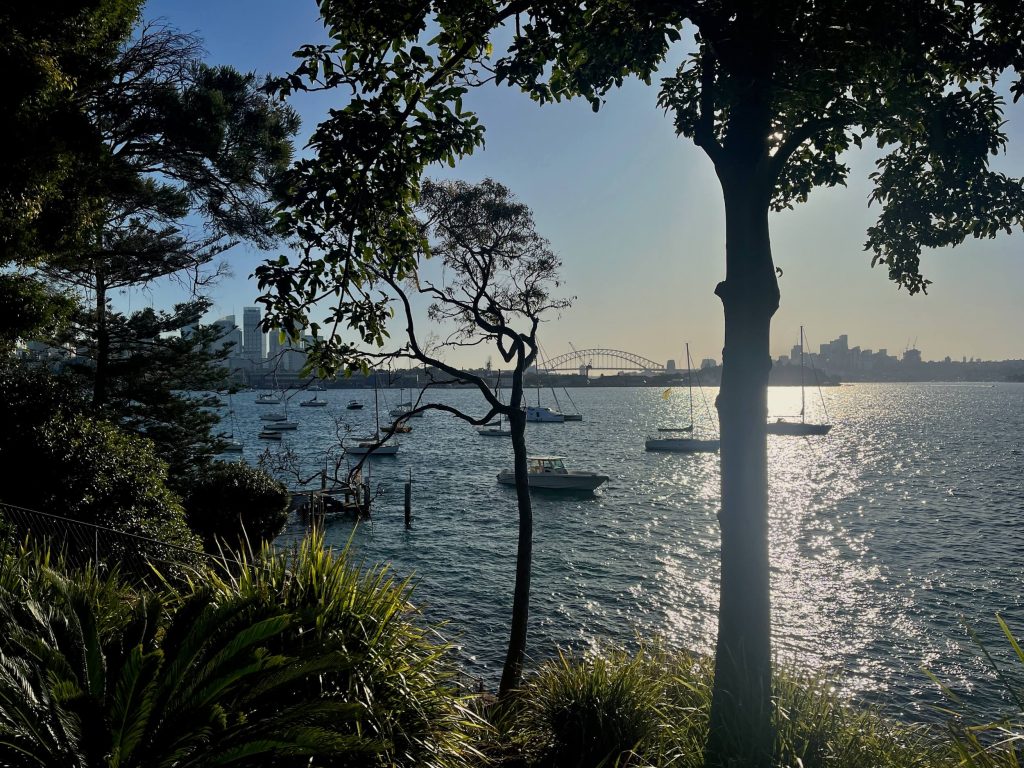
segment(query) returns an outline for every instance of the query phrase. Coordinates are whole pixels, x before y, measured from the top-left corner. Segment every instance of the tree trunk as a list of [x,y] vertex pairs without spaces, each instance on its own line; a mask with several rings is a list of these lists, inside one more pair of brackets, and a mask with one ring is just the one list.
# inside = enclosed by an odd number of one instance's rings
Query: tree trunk
[[778,306],[779,292],[771,254],[768,224],[768,196],[751,166],[732,171],[719,169],[725,198],[727,277],[715,290],[724,304],[725,334],[722,382],[717,404],[721,431],[721,572],[719,619],[709,739],[705,758],[706,766],[770,766],[774,743],[772,724],[767,472],[766,439],[768,377],[771,365],[769,337],[771,319]]
[[499,698],[505,700],[514,689],[518,688],[521,682],[527,638],[532,560],[532,504],[528,481],[527,451],[525,437],[526,413],[520,408],[523,390],[523,371],[517,369],[513,375],[508,414],[514,458],[514,470],[518,512],[518,541],[512,615],[509,644],[499,688]]
[[106,287],[105,278],[102,271],[98,271],[96,277],[96,350],[92,405],[93,409],[98,410],[104,406],[107,398],[107,375],[109,364],[110,344],[109,331],[107,326]]

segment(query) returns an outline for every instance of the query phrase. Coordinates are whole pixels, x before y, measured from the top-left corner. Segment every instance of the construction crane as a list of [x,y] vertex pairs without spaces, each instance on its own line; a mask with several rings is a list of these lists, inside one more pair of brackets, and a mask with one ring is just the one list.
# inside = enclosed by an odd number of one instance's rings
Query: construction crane
[[[569,345],[573,352],[578,355],[580,354],[578,349],[574,345],[570,340]],[[589,371],[593,368],[592,362],[594,361],[590,360],[586,364],[586,369],[589,377]]]

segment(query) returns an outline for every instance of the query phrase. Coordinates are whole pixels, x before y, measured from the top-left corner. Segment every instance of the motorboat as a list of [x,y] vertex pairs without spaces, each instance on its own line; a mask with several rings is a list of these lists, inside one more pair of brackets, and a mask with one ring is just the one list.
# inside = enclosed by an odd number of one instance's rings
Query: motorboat
[[309,400],[303,401],[299,403],[300,407],[326,407],[328,404],[326,400],[319,400],[317,395],[313,395],[315,396]]
[[283,421],[274,421],[264,426],[264,431],[286,431],[297,430],[299,423],[291,421],[285,420]]
[[720,444],[720,439],[704,439],[688,437],[648,437],[645,441],[645,451],[652,451],[692,453],[697,452],[713,452],[719,450]]
[[284,421],[287,419],[287,415],[282,412],[268,412],[266,413],[261,413],[259,417],[261,421],[275,422]]
[[389,416],[396,418],[400,418],[423,417],[424,413],[421,411],[413,412],[414,408],[413,403],[407,402],[398,405],[389,411]]
[[546,406],[526,406],[526,422],[561,423],[565,421],[565,416],[557,412]]
[[226,437],[219,438],[221,443],[221,453],[243,453],[243,444],[238,440],[230,436],[224,436]]
[[281,405],[281,399],[279,396],[272,393],[259,394],[254,402],[258,405]]
[[283,436],[281,431],[269,430],[270,429],[265,429],[259,433],[258,437],[263,440],[280,441]]
[[[608,476],[592,472],[570,471],[565,468],[563,457],[551,456],[536,456],[527,458],[528,483],[531,489],[592,491],[607,481]],[[497,482],[508,485],[515,485],[514,471],[504,470],[497,475]]]
[[350,400],[345,409],[352,410],[360,410],[364,408],[363,404],[357,400],[352,399],[354,400]]

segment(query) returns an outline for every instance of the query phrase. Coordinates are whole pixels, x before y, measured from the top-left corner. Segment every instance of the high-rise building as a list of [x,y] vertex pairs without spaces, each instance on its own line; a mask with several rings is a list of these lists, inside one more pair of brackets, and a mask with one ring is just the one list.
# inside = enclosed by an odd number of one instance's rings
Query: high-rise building
[[268,360],[275,364],[280,363],[283,349],[280,339],[280,331],[277,329],[272,329],[267,333],[268,347]]
[[218,319],[213,325],[219,330],[219,338],[215,345],[218,350],[223,349],[230,343],[231,347],[230,356],[239,356],[242,351],[242,333],[238,328],[236,324],[234,315],[229,315]]
[[243,356],[254,361],[259,361],[265,359],[263,344],[263,333],[259,326],[261,316],[259,307],[245,307],[243,311],[243,343],[242,352]]

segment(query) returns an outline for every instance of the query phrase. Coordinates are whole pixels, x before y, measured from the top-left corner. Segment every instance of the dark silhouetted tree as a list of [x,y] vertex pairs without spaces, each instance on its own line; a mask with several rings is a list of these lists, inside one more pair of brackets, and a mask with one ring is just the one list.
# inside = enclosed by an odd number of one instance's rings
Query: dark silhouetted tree
[[[428,385],[458,382],[472,385],[483,397],[488,411],[478,417],[448,404],[432,403],[422,395],[411,413],[432,409],[446,412],[478,426],[500,415],[510,424],[518,515],[518,540],[510,638],[500,685],[502,697],[519,686],[527,642],[533,538],[532,505],[528,481],[523,394],[524,375],[538,356],[537,330],[544,316],[569,306],[569,300],[551,295],[559,285],[560,261],[536,230],[531,210],[501,184],[488,178],[479,184],[425,181],[412,224],[416,249],[410,262],[402,258],[367,263],[365,291],[379,291],[388,307],[395,306],[404,326],[406,343],[400,350],[380,352],[377,344],[345,347],[346,361],[371,361],[375,367],[411,358],[445,377]],[[449,352],[483,345],[494,350],[509,367],[508,402],[503,401],[483,378],[446,361]],[[443,340],[430,344],[418,333],[414,304],[420,298],[429,301],[428,318],[449,331]],[[317,327],[312,355],[329,366],[334,334],[325,337]],[[264,283],[273,282],[287,265],[278,264],[258,267],[257,274]],[[440,276],[428,279],[431,260]]]
[[[315,155],[297,164],[285,224],[302,233],[310,246],[289,270],[280,268],[269,283],[277,323],[288,326],[300,320],[304,298],[336,292],[352,297],[335,318],[372,338],[381,336],[387,312],[362,291],[368,263],[398,258],[411,270],[416,233],[412,223],[421,175],[432,163],[452,163],[482,144],[483,128],[462,102],[468,89],[493,79],[520,87],[541,103],[580,95],[598,109],[605,95],[631,75],[650,82],[675,42],[687,50],[676,73],[662,81],[660,103],[673,116],[678,133],[694,142],[712,160],[721,185],[726,215],[726,278],[716,289],[726,315],[722,386],[718,402],[721,426],[722,566],[715,681],[707,764],[768,765],[772,751],[766,427],[770,321],[781,299],[769,240],[768,211],[801,203],[815,187],[844,183],[844,152],[869,140],[881,150],[871,200],[880,206],[879,220],[867,233],[873,263],[886,265],[890,278],[913,295],[928,286],[920,270],[920,251],[1020,227],[1024,206],[1021,181],[990,170],[989,158],[1004,148],[1003,104],[995,85],[1005,75],[1015,98],[1024,93],[1024,16],[1015,0],[870,2],[796,0],[566,3],[476,0],[454,8],[445,2],[320,0],[320,10],[333,44],[303,47],[299,68],[281,83],[281,91],[337,89],[345,98],[311,137]],[[325,343],[324,352],[344,353],[342,341]],[[511,41],[504,52],[493,53],[494,38]]]

